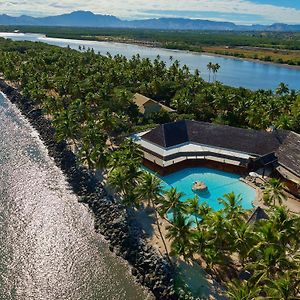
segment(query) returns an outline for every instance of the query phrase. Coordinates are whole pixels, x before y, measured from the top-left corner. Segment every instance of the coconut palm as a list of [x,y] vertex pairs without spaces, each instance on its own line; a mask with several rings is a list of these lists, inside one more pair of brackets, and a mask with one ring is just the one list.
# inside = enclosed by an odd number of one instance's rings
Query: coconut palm
[[213,64],[214,63],[210,62],[207,64],[207,68],[209,72],[209,81],[210,83],[211,76],[211,72],[213,68]]
[[242,201],[242,199],[241,195],[237,195],[233,192],[232,192],[225,194],[223,197],[218,199],[219,203],[222,204],[223,208],[222,210],[225,214],[227,219],[229,219],[237,223],[241,221],[241,216],[244,212],[241,205]]
[[245,223],[242,223],[238,226],[232,226],[232,230],[231,231],[233,236],[232,241],[233,239],[232,249],[234,252],[238,252],[239,256],[242,266],[244,266],[250,250],[251,250],[254,245],[256,245],[258,239],[258,235],[254,232],[252,227]]
[[243,281],[237,279],[228,283],[227,287],[227,291],[226,293],[230,300],[251,300],[258,299],[259,297],[260,291],[260,287],[252,284],[248,281],[243,280]]
[[155,214],[155,221],[162,241],[169,261],[171,262],[170,258],[169,257],[167,246],[161,230],[157,209],[157,204],[161,201],[164,190],[163,189],[161,180],[157,177],[153,175],[148,172],[143,172],[139,177],[138,179],[139,183],[137,188],[136,191],[141,202],[142,200],[147,201],[149,206],[152,206],[154,210]]
[[276,94],[279,95],[283,95],[289,93],[289,89],[287,85],[285,83],[281,82],[277,88],[276,90]]
[[204,202],[200,204],[198,210],[199,217],[198,222],[201,223],[204,221],[205,221],[206,217],[209,216],[212,211],[212,209],[208,204],[207,202]]
[[199,221],[200,217],[199,210],[199,200],[198,196],[194,196],[196,197],[187,200],[186,203],[187,207],[186,209],[188,214],[192,215],[194,218],[195,222],[197,226],[198,229],[199,227]]
[[205,217],[204,221],[205,222],[200,225],[205,227],[207,231],[207,235],[210,246],[216,250],[218,250],[227,251],[231,249],[233,242],[231,232],[231,225],[232,227],[230,220],[226,219],[222,211],[217,211],[211,213]]
[[112,170],[109,174],[108,181],[108,185],[112,187],[122,198],[122,202],[126,205],[138,207],[140,206],[139,198],[137,193],[135,189],[136,189],[138,183],[138,179],[137,179],[141,172],[134,167],[130,166],[131,167],[119,167]]
[[138,145],[131,140],[131,139],[127,140],[126,140],[121,144],[119,148],[112,152],[110,159],[108,163],[108,167],[111,171],[112,170],[121,166],[127,166],[131,165],[134,167],[138,168],[141,166],[142,158],[142,153]]
[[54,119],[53,123],[55,127],[56,131],[56,137],[58,141],[68,140],[68,139],[72,141],[74,145],[77,145],[77,141],[79,130],[79,125],[77,121],[77,116],[72,113],[71,111],[67,110],[63,110],[62,112],[56,113]]
[[[254,261],[247,264],[247,268],[253,271],[255,276],[268,278],[275,279],[279,275],[283,274],[285,269],[286,271],[294,266],[290,259],[286,255],[285,250],[278,245],[273,245],[271,244],[266,246],[261,246],[256,250],[256,254]],[[253,259],[253,255],[252,256]]]
[[172,225],[167,227],[167,233],[166,237],[172,241],[171,246],[171,254],[176,255],[183,256],[186,261],[193,259],[193,243],[192,245],[193,237],[192,239],[193,233],[191,229],[193,222],[181,213],[177,213],[173,220]]
[[275,232],[277,232],[277,244],[288,253],[291,258],[294,255],[299,251],[300,243],[300,238],[298,233],[300,228],[300,217],[296,215],[292,214],[284,207],[275,207],[269,217],[270,219],[269,221],[272,225]]
[[264,291],[266,294],[265,299],[291,300],[300,299],[299,292],[300,281],[300,277],[296,278],[292,278],[290,274],[290,272],[286,272],[283,276],[277,279],[273,280],[267,280],[265,285],[264,286]]
[[212,66],[212,70],[214,74],[214,81],[216,81],[217,72],[219,71],[220,67],[221,66],[217,63]]
[[186,212],[186,204],[180,200],[185,195],[181,192],[178,192],[176,188],[172,187],[171,189],[167,191],[158,206],[159,211],[161,216],[165,216],[168,213],[172,214],[172,220],[173,220],[180,214]]
[[265,183],[265,187],[263,195],[263,200],[266,205],[271,205],[275,206],[277,202],[280,206],[285,200],[286,202],[286,197],[284,193],[285,184],[280,181],[280,180],[275,178],[271,178],[270,180]]
[[215,269],[215,265],[219,265],[224,264],[224,254],[216,247],[212,245],[207,245],[204,249],[201,255],[205,261],[207,265],[206,269],[209,271],[214,271]]

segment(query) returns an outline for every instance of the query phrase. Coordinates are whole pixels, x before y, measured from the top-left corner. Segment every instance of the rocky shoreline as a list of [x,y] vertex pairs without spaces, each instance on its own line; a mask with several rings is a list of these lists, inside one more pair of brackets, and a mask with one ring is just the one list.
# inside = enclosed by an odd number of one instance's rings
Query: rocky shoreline
[[0,80],[0,89],[12,103],[16,104],[22,113],[29,121],[34,128],[38,131],[40,136],[48,150],[49,155],[53,158],[57,166],[61,168],[74,192],[79,197],[80,201],[86,203],[93,212],[95,216],[95,229],[104,236],[109,243],[109,249],[119,256],[123,257],[131,266],[131,272],[136,278],[138,282],[149,289],[157,299],[168,300],[179,299],[175,292],[174,285],[174,271],[166,258],[159,256],[154,248],[147,244],[144,239],[139,225],[131,220],[126,209],[105,191],[104,187],[97,184],[97,179],[85,169],[78,165],[74,153],[69,150],[66,142],[56,142],[55,137],[55,131],[50,121],[44,117],[41,110],[36,108],[30,100],[22,96],[19,91],[7,84],[4,80]]

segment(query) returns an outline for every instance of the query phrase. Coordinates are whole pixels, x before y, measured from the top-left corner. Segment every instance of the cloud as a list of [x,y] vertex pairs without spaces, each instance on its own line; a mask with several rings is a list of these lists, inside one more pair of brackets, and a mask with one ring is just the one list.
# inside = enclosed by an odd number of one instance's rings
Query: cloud
[[[179,1],[169,0],[109,0],[62,0],[58,1],[48,0],[14,0],[8,1],[0,2],[0,12],[16,15],[24,13],[36,16],[45,15],[52,15],[70,12],[76,10],[90,10],[95,13],[110,14],[126,19],[151,17],[154,14],[150,11],[155,11],[155,16],[163,16],[165,11],[172,11],[172,16],[182,16],[182,11],[191,11],[196,13],[200,16],[205,13],[216,14],[216,19],[220,19],[220,15],[223,14],[222,20],[231,21],[229,16],[234,15],[236,20],[239,20],[238,15],[245,16],[250,15],[254,22],[268,23],[275,22],[296,23],[300,23],[300,10],[292,7],[277,6],[273,4],[261,4],[247,0],[183,0]],[[244,20],[240,18],[241,22],[249,23],[249,20]],[[184,17],[194,17],[187,14]],[[208,19],[215,19],[212,15]]]

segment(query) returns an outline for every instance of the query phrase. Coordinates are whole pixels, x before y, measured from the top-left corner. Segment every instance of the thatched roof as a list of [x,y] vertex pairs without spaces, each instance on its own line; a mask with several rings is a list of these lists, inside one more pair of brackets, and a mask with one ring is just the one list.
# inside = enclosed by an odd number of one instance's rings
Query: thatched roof
[[175,110],[171,109],[171,108],[156,101],[141,94],[137,93],[135,95],[134,93],[133,99],[132,99],[135,104],[140,108],[147,104],[147,103],[151,103],[157,105],[163,110],[167,111],[168,112],[175,112]]
[[278,159],[280,165],[286,168],[297,176],[300,177],[300,135],[294,132],[289,132],[282,144],[278,149],[276,152]]

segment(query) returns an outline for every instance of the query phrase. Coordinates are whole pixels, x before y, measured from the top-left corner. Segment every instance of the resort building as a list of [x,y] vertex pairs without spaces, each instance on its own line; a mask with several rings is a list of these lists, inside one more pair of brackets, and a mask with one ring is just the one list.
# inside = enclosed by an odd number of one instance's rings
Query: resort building
[[162,175],[164,175],[186,167],[205,166],[232,172],[243,174],[259,170],[263,177],[266,172],[280,178],[285,181],[291,193],[295,195],[299,196],[300,177],[300,135],[290,131],[280,130],[274,130],[271,132],[238,128],[234,127],[203,122],[185,120],[161,125],[149,131],[138,134],[137,143],[139,143],[144,155],[144,165]]
[[136,93],[133,98],[133,102],[137,105],[140,113],[147,116],[148,114],[159,112],[163,110],[167,112],[174,112],[176,111],[158,102],[143,95]]

